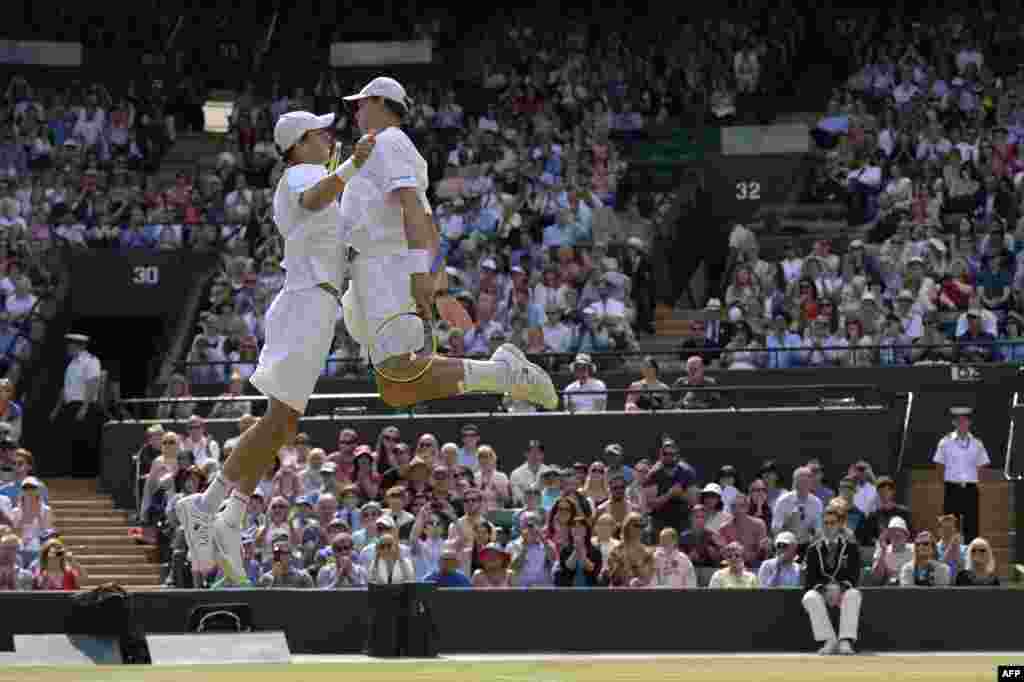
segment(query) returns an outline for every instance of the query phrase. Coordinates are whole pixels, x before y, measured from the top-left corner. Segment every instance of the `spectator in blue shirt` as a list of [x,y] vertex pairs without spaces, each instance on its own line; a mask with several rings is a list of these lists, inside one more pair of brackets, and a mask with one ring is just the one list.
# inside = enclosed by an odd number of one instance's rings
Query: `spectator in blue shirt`
[[482,207],[480,197],[473,197],[470,201],[470,207],[464,216],[464,227],[466,235],[477,234],[487,237],[493,236],[496,232],[501,218],[497,211],[489,207]]
[[[1024,362],[1024,317],[1015,312],[1011,311],[1008,315],[1005,338],[1001,340],[1005,342],[999,347],[998,352],[1002,361],[1010,363],[1017,363]],[[0,351],[4,347],[0,341]]]
[[[789,330],[790,320],[784,313],[772,317],[771,333],[766,336],[766,347],[768,351],[768,368],[777,369],[786,369],[799,366],[799,350],[802,345],[802,340],[800,336]],[[784,348],[788,350],[778,350]]]
[[433,583],[440,587],[471,587],[471,583],[468,577],[459,569],[459,554],[453,543],[446,543],[441,550],[438,570],[430,573],[424,578],[424,582]]
[[18,328],[10,322],[10,314],[4,310],[0,310],[0,355],[8,353],[12,348],[15,341],[18,337]]
[[776,556],[766,561],[761,565],[758,576],[760,585],[765,588],[784,587],[801,587],[803,578],[801,564],[797,562],[798,543],[794,534],[788,531],[782,531],[776,538],[775,542]]

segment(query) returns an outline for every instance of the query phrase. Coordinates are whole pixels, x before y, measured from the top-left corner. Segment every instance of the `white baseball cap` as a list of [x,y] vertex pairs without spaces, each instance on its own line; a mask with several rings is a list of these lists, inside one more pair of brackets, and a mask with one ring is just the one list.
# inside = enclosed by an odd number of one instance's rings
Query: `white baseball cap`
[[329,128],[334,124],[335,113],[318,116],[309,112],[301,111],[287,112],[279,118],[275,126],[274,139],[276,146],[280,148],[281,152],[285,152],[297,143],[307,131]]
[[775,537],[775,544],[778,545],[782,544],[787,545],[796,545],[798,544],[796,536],[791,531],[782,531]]
[[344,101],[356,101],[370,97],[379,96],[399,103],[407,107],[412,103],[403,86],[395,79],[388,77],[377,77],[371,81],[357,94],[344,97]]

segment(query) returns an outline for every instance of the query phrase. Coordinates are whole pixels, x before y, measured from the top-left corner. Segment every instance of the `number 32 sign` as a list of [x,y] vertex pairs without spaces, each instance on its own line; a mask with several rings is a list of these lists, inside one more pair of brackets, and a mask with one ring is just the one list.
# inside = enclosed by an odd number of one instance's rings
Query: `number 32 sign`
[[154,286],[159,284],[160,278],[160,270],[159,266],[151,265],[149,266],[133,266],[132,270],[131,283],[135,285],[144,286]]
[[754,181],[741,181],[736,183],[736,199],[742,201],[761,201],[761,186],[760,182]]

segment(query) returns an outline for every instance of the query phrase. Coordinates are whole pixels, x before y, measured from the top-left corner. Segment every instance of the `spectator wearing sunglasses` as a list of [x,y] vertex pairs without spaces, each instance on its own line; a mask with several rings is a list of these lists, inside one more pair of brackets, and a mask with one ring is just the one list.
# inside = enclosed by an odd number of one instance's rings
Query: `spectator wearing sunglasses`
[[596,587],[602,570],[603,558],[601,549],[592,545],[592,532],[590,520],[585,516],[577,516],[569,522],[569,540],[560,549],[558,563],[554,573],[554,584],[560,587]]
[[797,561],[798,545],[795,535],[788,531],[783,531],[775,538],[775,556],[762,563],[758,575],[761,587],[769,588],[778,587],[801,587],[803,583],[803,574],[802,565]]
[[544,539],[540,517],[530,511],[520,516],[520,537],[509,544],[508,548],[512,556],[511,569],[516,575],[515,583],[517,587],[548,586],[552,585],[552,572],[557,556],[554,544]]
[[386,510],[385,508],[384,513],[392,518],[399,532],[400,537],[404,540],[408,538],[415,520],[414,515],[405,510],[407,495],[406,489],[402,486],[394,486],[387,491],[385,498]]
[[1000,581],[996,573],[996,567],[995,556],[989,543],[984,539],[979,537],[974,539],[968,547],[965,568],[957,573],[955,580],[956,586],[1000,586]]
[[317,587],[334,589],[350,587],[359,587],[366,586],[368,582],[367,572],[359,563],[354,553],[355,548],[352,536],[348,533],[340,533],[332,538],[330,545],[333,562],[320,570],[317,577]]
[[440,518],[431,512],[429,505],[422,505],[417,513],[409,540],[409,545],[414,564],[417,579],[423,581],[429,575],[439,570],[441,551],[446,541],[443,535],[443,526]]
[[935,540],[930,532],[923,531],[915,538],[913,550],[913,559],[901,566],[899,585],[904,586],[932,587],[939,586],[948,586],[951,582],[949,567],[944,563],[936,559],[937,555]]
[[263,587],[313,588],[313,580],[305,570],[298,569],[291,565],[289,545],[283,543],[274,546],[272,550],[272,560],[270,570],[262,575],[259,580],[258,585]]
[[606,467],[602,462],[594,462],[588,467],[586,478],[582,490],[588,501],[592,509],[597,509],[611,497],[607,476]]

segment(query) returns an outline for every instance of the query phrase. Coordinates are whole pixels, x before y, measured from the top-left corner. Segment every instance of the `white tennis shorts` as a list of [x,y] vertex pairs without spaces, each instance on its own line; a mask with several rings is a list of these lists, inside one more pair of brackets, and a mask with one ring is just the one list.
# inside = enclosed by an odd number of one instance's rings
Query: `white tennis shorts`
[[350,265],[350,284],[342,299],[346,327],[353,338],[371,353],[371,359],[377,362],[395,355],[406,355],[421,350],[424,344],[422,323],[411,317],[394,319],[382,329],[382,325],[399,313],[415,312],[416,307],[411,294],[410,273],[405,254],[357,257]]
[[268,308],[265,321],[265,342],[260,354],[258,366],[249,381],[265,395],[281,401],[300,413],[304,412],[328,357],[341,310],[336,298],[319,287],[294,291],[280,291]]

